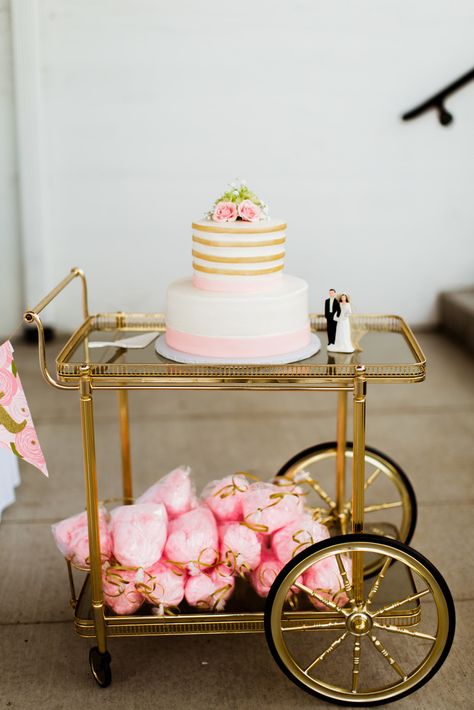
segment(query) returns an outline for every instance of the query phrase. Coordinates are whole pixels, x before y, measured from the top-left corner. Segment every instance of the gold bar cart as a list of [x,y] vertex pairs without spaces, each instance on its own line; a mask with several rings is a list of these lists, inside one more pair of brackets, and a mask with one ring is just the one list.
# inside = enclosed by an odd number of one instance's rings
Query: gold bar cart
[[[152,345],[140,350],[127,352],[127,362],[123,361],[124,350],[118,347],[89,348],[89,339],[111,341],[125,335],[165,331],[165,320],[162,314],[129,314],[121,312],[89,315],[85,273],[76,268],[33,309],[25,312],[24,319],[38,328],[40,370],[48,384],[60,390],[79,391],[91,567],[77,596],[71,564],[67,562],[76,631],[81,636],[97,640],[89,655],[93,676],[103,688],[111,682],[111,658],[106,646],[108,637],[265,632],[271,653],[285,674],[305,691],[331,702],[366,706],[398,699],[416,690],[437,672],[447,656],[454,636],[455,616],[451,594],[440,572],[425,558],[409,546],[416,522],[416,500],[409,479],[395,461],[365,442],[367,384],[420,383],[425,377],[425,357],[411,330],[399,316],[356,315],[351,323],[364,348],[351,355],[330,355],[324,350],[302,362],[284,365],[189,365],[173,363],[157,355]],[[276,481],[296,483],[305,489],[314,518],[328,525],[332,537],[298,552],[274,580],[267,600],[262,600],[240,579],[225,612],[192,610],[183,602],[177,614],[161,617],[148,613],[146,605],[134,615],[119,617],[105,608],[102,593],[94,419],[94,399],[100,391],[118,391],[122,463],[122,501],[133,501],[128,412],[128,390],[202,390],[303,391],[337,393],[336,441],[316,445],[293,456],[278,472]],[[39,314],[76,277],[82,282],[83,321],[57,356],[54,376],[47,367],[43,326]],[[315,563],[322,569],[336,563],[342,583],[337,594],[309,586],[302,580]],[[353,442],[347,439],[348,393],[352,395]],[[314,332],[325,331],[325,318],[312,314],[311,325]]]

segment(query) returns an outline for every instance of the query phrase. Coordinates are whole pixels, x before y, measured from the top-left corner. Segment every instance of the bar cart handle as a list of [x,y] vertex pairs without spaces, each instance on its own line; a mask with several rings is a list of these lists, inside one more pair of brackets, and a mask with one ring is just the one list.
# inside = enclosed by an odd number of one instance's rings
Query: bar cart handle
[[53,301],[56,296],[72,281],[77,277],[80,277],[82,284],[82,302],[84,319],[87,320],[89,316],[86,278],[84,272],[75,266],[66,277],[42,299],[39,302],[34,308],[26,311],[23,316],[24,320],[27,324],[35,323],[38,331],[38,345],[40,370],[46,382],[56,388],[61,389],[78,389],[79,385],[64,385],[58,382],[53,378],[48,369],[46,360],[45,337],[43,324],[39,315],[42,310]]

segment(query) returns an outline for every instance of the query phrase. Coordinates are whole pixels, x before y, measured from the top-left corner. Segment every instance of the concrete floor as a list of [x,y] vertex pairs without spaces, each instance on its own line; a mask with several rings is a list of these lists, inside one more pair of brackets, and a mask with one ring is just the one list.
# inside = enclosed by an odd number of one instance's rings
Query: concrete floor
[[[300,691],[277,669],[262,635],[111,640],[113,683],[106,691],[98,688],[91,677],[87,660],[89,642],[76,638],[72,627],[65,565],[53,543],[49,524],[83,508],[83,480],[77,394],[54,391],[40,379],[35,348],[16,344],[16,359],[50,470],[50,480],[25,464],[16,504],[5,511],[0,528],[0,666],[1,672],[0,707],[57,710],[83,708],[206,708],[216,706],[235,709],[332,707]],[[468,706],[472,693],[474,586],[472,566],[474,390],[471,358],[439,334],[420,335],[429,363],[428,379],[424,384],[368,387],[368,442],[395,458],[409,475],[419,500],[419,519],[412,545],[430,559],[444,575],[453,593],[459,618],[453,649],[441,671],[422,690],[394,704],[403,709],[416,699],[418,708],[441,709]],[[130,399],[135,490],[139,492],[164,472],[183,462],[191,463],[199,484],[245,467],[269,476],[294,453],[316,442],[334,439],[335,395],[304,393],[193,393],[136,394]],[[96,424],[101,497],[120,495],[120,472],[115,393],[99,393],[96,399]]]

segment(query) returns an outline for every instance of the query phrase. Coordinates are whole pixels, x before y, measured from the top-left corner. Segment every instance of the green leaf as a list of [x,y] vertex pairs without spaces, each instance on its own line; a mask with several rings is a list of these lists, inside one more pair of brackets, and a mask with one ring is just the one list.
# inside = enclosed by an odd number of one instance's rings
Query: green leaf
[[20,454],[17,450],[15,444],[12,442],[10,442],[10,446],[14,454],[18,457],[23,460],[24,457],[20,455]]
[[12,374],[16,377],[17,377],[18,371],[14,360],[12,360]]

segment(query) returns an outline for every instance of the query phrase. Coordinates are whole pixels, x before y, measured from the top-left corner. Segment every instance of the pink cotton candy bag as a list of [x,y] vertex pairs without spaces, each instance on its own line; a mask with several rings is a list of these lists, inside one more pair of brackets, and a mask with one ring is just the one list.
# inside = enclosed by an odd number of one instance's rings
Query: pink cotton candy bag
[[113,555],[123,565],[127,566],[148,568],[154,565],[161,557],[166,541],[168,522],[165,506],[161,503],[144,503],[131,505],[120,506],[111,511],[111,521],[110,525],[113,541]]
[[242,509],[242,503],[243,497],[250,484],[247,478],[242,474],[235,474],[219,480],[211,481],[204,489],[202,493],[202,498],[207,505],[213,512],[218,522],[237,521],[241,520],[243,516]]
[[261,535],[247,527],[237,522],[222,524],[219,529],[220,547],[220,559],[221,563],[228,571],[228,573],[236,575],[249,573],[259,565],[261,557]]
[[[318,595],[335,603],[339,606],[343,606],[347,603],[348,598],[344,588],[344,584],[339,570],[335,556],[328,556],[310,567],[303,575],[303,583],[312,590],[316,591]],[[342,554],[341,558],[343,563],[350,583],[352,583],[352,559]],[[328,610],[328,607],[313,596],[307,595],[311,602],[317,609]]]
[[274,553],[281,563],[285,564],[299,552],[311,545],[328,538],[329,534],[328,528],[320,523],[314,520],[310,514],[306,513],[286,525],[275,533],[272,538],[271,546]]
[[260,564],[252,572],[250,576],[250,581],[257,594],[262,597],[267,597],[271,586],[279,573],[283,566],[272,551],[263,550]]
[[[254,570],[250,576],[250,582],[259,596],[263,597],[267,597],[271,587],[280,571],[283,569],[284,565],[275,555],[271,550],[264,550],[262,553],[262,560],[259,566]],[[300,590],[293,585],[287,596],[288,600],[293,595],[298,594]],[[295,580],[299,583],[303,583],[303,578],[301,575]]]
[[235,577],[221,574],[216,568],[209,572],[204,572],[189,578],[185,586],[185,598],[189,605],[200,608],[204,610],[221,611],[225,608],[226,601],[230,598],[234,590],[235,584]]
[[[89,544],[87,515],[86,511],[63,520],[51,526],[54,539],[58,548],[65,558],[70,561],[75,566],[89,569],[90,564],[89,559]],[[108,523],[109,516],[104,506],[99,506],[99,524],[100,546],[101,558],[103,562],[111,558],[112,552],[112,539]]]
[[177,607],[184,598],[184,587],[186,578],[185,574],[174,571],[170,566],[162,562],[157,562],[153,567],[144,572],[142,582],[137,584],[137,588],[153,606],[152,613],[159,616],[163,616],[172,607]]
[[176,566],[180,569],[186,570],[192,575],[199,574],[202,570],[214,565],[218,559],[218,534],[217,525],[213,514],[206,506],[200,506],[171,521],[169,525],[168,537],[163,555],[169,563]]
[[247,526],[256,531],[265,534],[271,534],[301,515],[303,511],[303,493],[297,486],[291,485],[280,486],[270,483],[259,482],[250,485],[244,495],[242,503],[243,515],[243,520]]
[[114,566],[104,565],[102,573],[102,580],[104,601],[117,615],[127,615],[132,614],[140,608],[144,601],[144,597],[136,588],[137,577],[139,574],[139,570],[131,570],[118,566]]
[[139,504],[144,503],[162,503],[165,505],[169,519],[173,519],[197,506],[194,485],[191,478],[191,471],[190,467],[180,466],[163,477],[141,495],[135,502]]

